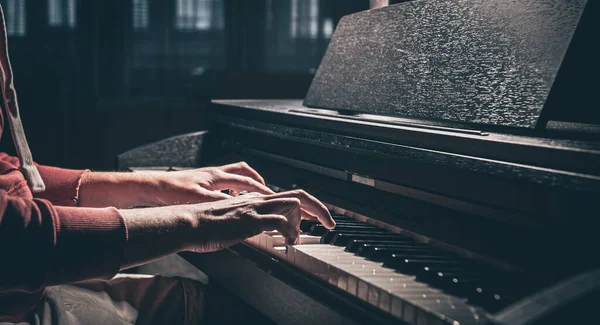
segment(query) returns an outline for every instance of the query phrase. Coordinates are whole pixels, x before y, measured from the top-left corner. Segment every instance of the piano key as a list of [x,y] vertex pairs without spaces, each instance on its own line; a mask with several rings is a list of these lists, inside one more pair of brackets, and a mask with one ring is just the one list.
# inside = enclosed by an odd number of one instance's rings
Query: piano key
[[[476,324],[470,311],[472,307],[467,305],[465,300],[450,296],[441,291],[432,289],[423,283],[416,282],[413,277],[397,273],[390,269],[382,267],[379,263],[367,261],[358,256],[346,253],[339,247],[317,244],[315,245],[299,245],[289,247],[296,250],[295,254],[310,256],[311,269],[318,270],[317,264],[327,265],[330,273],[333,269],[337,270],[338,287],[371,304],[386,308],[383,310],[393,314],[392,310],[397,307],[398,302],[393,299],[399,299],[404,302],[407,313],[416,317],[421,317],[421,321],[434,322],[444,321],[451,324],[455,321],[467,324]],[[445,315],[434,311],[431,308],[445,311]],[[347,284],[343,284],[345,278]]]
[[436,265],[445,264],[455,266],[459,266],[460,262],[456,261],[454,257],[448,256],[415,254],[415,256],[408,256],[408,254],[401,254],[401,257],[393,253],[393,257],[385,261],[384,266],[393,268],[400,272],[410,274],[414,274],[421,269],[426,267],[430,268]]
[[342,214],[332,213],[332,217],[337,223],[337,221],[346,220],[356,220],[348,216]]
[[[346,230],[341,229],[337,229],[337,226],[336,229],[331,230],[327,230],[321,237],[321,242],[324,243],[330,243],[335,235],[339,233],[341,231],[345,232]],[[371,229],[363,228],[365,229],[356,228],[348,231],[350,232],[347,233],[367,232],[373,234],[385,233],[387,231],[383,229]]]
[[[320,239],[320,237],[307,234],[300,234],[300,243],[303,244],[314,244],[319,243]],[[276,246],[284,245],[286,244],[286,240],[284,236],[279,234],[271,236],[270,236],[272,239],[271,243]]]
[[[302,232],[301,237],[304,243],[300,245],[287,246],[287,254],[284,253],[285,244],[282,236],[276,232],[266,232],[258,236],[261,248],[283,257],[286,261],[307,272],[391,314],[400,314],[402,319],[410,319],[422,324],[451,324],[455,321],[471,325],[479,323],[476,319],[485,319],[485,313],[479,306],[491,308],[487,298],[480,295],[469,300],[468,296],[454,294],[435,287],[410,274],[398,272],[389,266],[389,260],[384,264],[366,259],[345,251],[350,241],[357,241],[353,247],[369,247],[372,251],[376,251],[373,243],[379,243],[381,249],[386,249],[392,246],[404,248],[395,257],[399,260],[401,255],[411,258],[413,262],[420,261],[423,266],[423,261],[436,262],[436,269],[447,271],[464,271],[460,267],[463,260],[422,243],[417,242],[407,237],[389,233],[361,231],[336,233],[332,241],[337,237],[341,237],[347,244],[339,246],[317,243],[317,237]],[[458,276],[465,280],[464,274],[454,272],[447,275]],[[258,240],[255,238],[248,241],[252,243]],[[399,312],[398,304],[402,305]],[[450,263],[455,258],[455,264]]]
[[[383,261],[383,259],[388,258],[392,256],[392,254],[403,253],[403,251],[406,254],[413,253],[434,255],[435,253],[442,254],[432,248],[425,246],[407,244],[403,245],[376,246],[366,245],[361,247],[357,250],[356,255],[362,256],[372,260]],[[374,259],[378,257],[380,259]]]
[[[373,226],[364,224],[360,225],[361,224],[339,224],[333,229],[337,232],[367,231],[377,233],[382,233],[387,232],[387,230]],[[311,235],[318,236],[324,235],[328,230],[323,224],[317,224],[312,226],[309,232]]]
[[[317,221],[303,219],[300,223],[300,227],[301,231],[308,232],[309,232],[312,227],[316,225],[321,225],[321,223]],[[336,220],[336,225],[339,226],[351,225],[364,226],[368,224],[359,221],[346,219],[342,219],[340,220]],[[374,227],[376,226],[369,225],[370,227]]]
[[402,243],[415,243],[415,241],[411,239],[399,237],[397,240],[367,240],[355,239],[350,241],[346,246],[345,251],[355,253],[360,246],[365,245],[382,244],[382,245]]
[[397,248],[400,250],[406,248],[425,248],[430,250],[434,250],[434,247],[422,243],[414,242],[400,242],[384,243],[377,242],[373,243],[367,243],[359,244],[357,249],[355,253],[360,253],[358,252],[366,253],[378,248]]
[[368,233],[362,233],[356,232],[354,233],[338,233],[331,239],[330,244],[337,246],[346,246],[350,241],[355,240],[394,240],[400,238],[407,238],[396,234],[390,233],[380,233],[376,234]]
[[405,248],[401,249],[393,248],[376,248],[370,251],[365,254],[365,258],[379,262],[383,262],[388,268],[392,263],[388,262],[393,259],[395,255],[401,255],[405,257],[412,257],[429,256],[436,259],[441,260],[452,260],[452,257],[436,251],[434,250],[430,250],[427,248],[416,247],[414,248]]
[[328,243],[337,246],[346,246],[349,241],[355,236],[370,236],[376,238],[382,236],[388,236],[391,234],[386,230],[380,230],[374,231],[370,229],[357,229],[353,231],[339,229],[335,228],[327,231],[328,235],[323,237],[322,243]]
[[309,232],[312,226],[313,226],[320,223],[317,221],[315,221],[303,219],[300,223],[300,230],[303,232]]

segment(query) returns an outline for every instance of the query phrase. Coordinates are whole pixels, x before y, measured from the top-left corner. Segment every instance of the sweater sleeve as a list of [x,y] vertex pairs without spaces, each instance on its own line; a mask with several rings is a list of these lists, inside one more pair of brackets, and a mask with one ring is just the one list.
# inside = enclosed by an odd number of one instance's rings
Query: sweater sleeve
[[[54,205],[65,206],[77,206],[78,200],[79,188],[83,175],[90,170],[81,170],[67,169],[43,165],[35,163],[36,166],[46,186],[46,191],[39,193],[35,193],[35,197],[48,200]],[[6,171],[12,169],[19,169],[20,163],[17,157],[7,155],[6,153],[0,153],[0,171]]]
[[37,164],[35,164],[46,186],[46,191],[34,194],[38,198],[46,199],[55,205],[66,206],[77,206],[78,200],[79,189],[82,177],[89,170],[77,170],[54,167]]
[[127,239],[127,230],[123,219],[116,209],[112,208],[97,209],[53,206],[49,201],[42,199],[30,199],[12,196],[0,189],[0,263],[0,294],[8,292],[35,292],[48,285],[71,283],[88,279],[101,278],[108,279],[118,272]]

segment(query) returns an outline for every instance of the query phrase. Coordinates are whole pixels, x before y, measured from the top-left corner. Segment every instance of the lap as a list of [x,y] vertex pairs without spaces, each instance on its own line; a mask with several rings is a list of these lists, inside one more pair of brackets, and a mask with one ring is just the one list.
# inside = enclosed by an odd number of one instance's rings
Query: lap
[[168,277],[157,275],[119,274],[110,280],[96,280],[84,282],[73,285],[60,285],[47,288],[45,296],[32,324],[47,325],[59,324],[72,325],[86,324],[93,325],[116,324],[120,325],[139,324],[197,324],[201,322],[203,316],[204,294],[205,285],[198,281],[181,277]]

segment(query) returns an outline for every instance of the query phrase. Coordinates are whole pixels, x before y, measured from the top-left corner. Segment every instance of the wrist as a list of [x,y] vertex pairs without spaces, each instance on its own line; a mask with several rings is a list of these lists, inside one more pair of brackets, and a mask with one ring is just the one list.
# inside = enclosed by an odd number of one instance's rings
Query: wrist
[[145,173],[113,172],[88,172],[82,178],[79,193],[79,200],[80,206],[95,207],[114,206],[118,208],[127,208],[143,206],[155,206],[157,200],[156,179],[152,176]]
[[142,264],[161,257],[167,255],[182,251],[192,247],[193,243],[196,226],[193,210],[188,206],[174,206],[172,207],[165,207],[141,209],[125,209],[119,211],[123,217],[128,230],[128,239],[125,250],[125,256],[123,264],[123,268]]

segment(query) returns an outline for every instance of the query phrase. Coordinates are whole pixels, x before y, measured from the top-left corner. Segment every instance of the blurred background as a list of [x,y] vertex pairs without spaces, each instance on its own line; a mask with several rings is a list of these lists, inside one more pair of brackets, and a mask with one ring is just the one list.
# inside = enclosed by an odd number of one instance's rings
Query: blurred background
[[[369,0],[0,0],[5,13],[9,38],[9,49],[24,126],[35,160],[39,163],[73,168],[114,169],[115,155],[134,147],[173,135],[202,130],[202,109],[211,98],[303,98],[324,53],[337,23],[342,16],[369,8]],[[0,150],[15,154],[7,126],[0,144]]]

